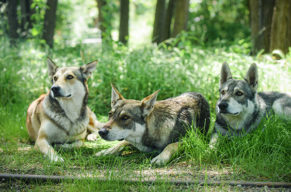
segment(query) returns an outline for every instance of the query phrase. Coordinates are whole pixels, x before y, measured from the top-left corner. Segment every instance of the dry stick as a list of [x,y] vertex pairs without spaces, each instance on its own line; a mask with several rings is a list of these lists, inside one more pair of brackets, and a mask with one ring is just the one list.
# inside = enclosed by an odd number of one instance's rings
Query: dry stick
[[[168,180],[162,181],[151,179],[142,180],[134,179],[133,180],[127,179],[123,179],[119,180],[111,180],[112,182],[116,181],[117,182],[122,182],[132,184],[141,182],[147,184],[159,183],[163,183],[179,185],[202,185],[202,186],[206,185],[210,186],[221,185],[221,184],[226,185],[236,186],[255,187],[261,187],[265,186],[275,188],[291,188],[291,183],[283,182],[260,182],[238,181],[215,181],[193,180],[189,181],[183,180],[185,181],[179,180]],[[11,181],[18,180],[24,181],[28,183],[33,182],[47,182],[58,183],[63,181],[82,180],[91,179],[95,179],[98,181],[110,181],[103,177],[102,178],[92,177],[85,177],[65,176],[43,175],[16,174],[0,173],[0,180],[7,180]]]

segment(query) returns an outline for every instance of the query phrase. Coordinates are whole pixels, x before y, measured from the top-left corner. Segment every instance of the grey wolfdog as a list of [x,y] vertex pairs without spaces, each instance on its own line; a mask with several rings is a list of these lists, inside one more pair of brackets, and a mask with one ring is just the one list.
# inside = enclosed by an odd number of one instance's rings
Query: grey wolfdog
[[202,133],[207,133],[209,127],[210,115],[208,102],[205,99],[201,94],[191,92],[183,94],[177,97],[166,99],[167,100],[156,101],[158,92],[157,91],[141,100],[142,101],[136,100],[125,99],[114,86],[112,86],[111,109],[109,113],[109,120],[99,132],[99,135],[104,139],[109,141],[118,140],[125,140],[115,146],[97,153],[97,156],[112,154],[119,154],[125,145],[131,144],[141,151],[146,152],[150,152],[156,150],[162,152],[152,160],[151,163],[159,165],[167,163],[175,152],[178,150],[178,141],[180,137],[185,135],[188,127],[194,124],[195,128],[199,129]]
[[257,128],[261,120],[271,111],[284,119],[291,120],[291,98],[290,94],[275,92],[261,92],[257,93],[258,81],[258,73],[256,64],[252,64],[243,80],[239,80],[233,79],[228,64],[224,63],[221,70],[220,87],[220,97],[217,103],[216,110],[216,116],[215,129],[212,135],[210,143],[210,147],[213,148],[217,140],[219,134],[227,136],[241,136],[246,134]]

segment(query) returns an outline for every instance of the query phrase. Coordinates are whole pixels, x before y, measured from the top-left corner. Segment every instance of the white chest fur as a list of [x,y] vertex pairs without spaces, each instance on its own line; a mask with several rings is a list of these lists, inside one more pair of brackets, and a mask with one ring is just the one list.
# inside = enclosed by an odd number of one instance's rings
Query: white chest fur
[[48,98],[46,98],[43,103],[43,107],[44,111],[49,118],[57,125],[55,126],[62,130],[69,136],[75,136],[80,134],[85,131],[89,122],[89,120],[87,108],[86,107],[85,111],[84,117],[80,118],[81,109],[82,105],[73,101],[74,100],[63,101],[59,102],[60,106],[60,107],[63,111],[63,113],[59,113],[52,109]]

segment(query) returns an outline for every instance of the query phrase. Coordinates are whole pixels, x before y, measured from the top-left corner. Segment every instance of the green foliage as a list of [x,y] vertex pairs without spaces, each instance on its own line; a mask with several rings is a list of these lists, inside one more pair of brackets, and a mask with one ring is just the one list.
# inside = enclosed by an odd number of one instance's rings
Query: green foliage
[[116,13],[120,12],[119,11],[119,7],[116,3],[115,1],[105,0],[104,1],[106,2],[104,6],[103,5],[101,12],[102,10],[103,19],[104,17],[104,22],[100,24],[104,27],[105,30],[103,35],[102,33],[102,35],[105,40],[110,40],[106,43],[110,43],[111,37],[112,39],[111,35],[113,28],[113,22],[116,18]]
[[44,20],[46,5],[46,1],[44,0],[34,0],[31,5],[31,9],[35,10],[34,11],[34,14],[32,14],[31,18],[33,22],[33,26],[31,30],[31,36],[39,40],[42,38],[42,34],[43,28]]
[[[103,113],[109,110],[111,88],[110,83],[114,84],[126,98],[137,99],[141,99],[149,95],[156,90],[161,89],[158,98],[163,99],[177,95],[187,91],[195,91],[203,93],[207,97],[212,97],[213,92],[206,93],[206,84],[215,87],[217,86],[217,80],[211,70],[202,70],[201,73],[195,73],[195,70],[201,69],[205,64],[203,61],[206,56],[208,51],[195,49],[184,50],[180,50],[176,48],[167,48],[170,50],[164,50],[154,46],[150,46],[139,49],[131,50],[125,47],[115,48],[107,50],[99,55],[98,53],[94,52],[99,61],[97,69],[91,81],[93,87],[96,87],[96,92],[91,93],[94,108],[97,113]],[[191,52],[201,52],[195,55]],[[104,108],[104,103],[107,103],[107,108]]]
[[5,47],[5,46],[9,46],[9,42],[6,40],[2,40],[1,44],[2,44],[0,52],[1,56],[0,59],[0,67],[1,71],[0,82],[0,93],[1,91],[0,98],[1,104],[5,104],[16,103],[17,99],[17,93],[19,92],[19,88],[16,86],[14,86],[16,83],[21,81],[21,77],[16,74],[15,72],[21,68],[21,65],[19,65],[19,62],[15,62],[12,66],[8,64],[13,62],[11,61],[15,61],[19,60],[19,56],[18,58],[16,50],[12,50],[8,52],[8,51]]
[[[234,42],[238,43],[242,40],[247,40],[250,47],[250,40],[249,17],[248,8],[245,0],[234,1],[222,0],[202,0],[200,1],[190,1],[187,35],[182,36],[188,40],[183,41],[191,44],[208,45],[229,45]],[[58,2],[55,35],[55,43],[60,45],[77,44],[85,38],[100,38],[100,33],[93,28],[101,29],[98,17],[97,1],[93,0],[84,1],[80,0],[63,0]],[[130,44],[134,46],[138,44],[146,42],[151,42],[151,37],[153,22],[154,12],[156,1],[144,1],[136,0],[131,2],[130,11]],[[102,25],[105,30],[103,37],[107,44],[111,43],[111,39],[117,39],[119,24],[119,1],[102,0],[107,3],[103,6],[102,11],[104,21]],[[31,8],[34,12],[31,18],[33,25],[28,36],[38,40],[44,44],[45,42],[41,40],[43,31],[43,25],[46,6],[46,0],[36,0],[32,2]],[[0,21],[0,34],[7,34],[7,19],[5,11],[5,6],[1,6],[0,14],[4,19]],[[18,8],[19,22],[21,14],[20,11],[20,5]]]
[[226,0],[202,0],[199,2],[191,3],[190,8],[188,28],[189,30],[189,36],[191,36],[191,41],[195,43],[215,45],[219,44],[221,45],[222,43],[228,45],[233,42],[248,38],[250,35],[248,12],[247,4],[245,0],[232,1]]
[[100,34],[96,32],[96,20],[98,16],[97,9],[97,5],[95,0],[88,1],[78,0],[63,0],[58,2],[58,6],[56,14],[56,18],[55,40],[55,44],[59,46],[64,46],[78,43],[82,41],[85,37],[90,36],[94,36],[95,38],[100,36]]

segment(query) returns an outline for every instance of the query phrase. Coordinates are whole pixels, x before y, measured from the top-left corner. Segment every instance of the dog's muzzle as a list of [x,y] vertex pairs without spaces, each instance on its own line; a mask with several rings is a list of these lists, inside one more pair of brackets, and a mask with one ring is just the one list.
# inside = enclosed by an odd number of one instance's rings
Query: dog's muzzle
[[220,110],[221,113],[228,113],[227,109],[228,107],[228,103],[226,102],[222,102],[218,104],[218,106]]
[[229,106],[228,102],[224,101],[222,101],[222,102],[218,104],[219,112],[220,113],[224,115],[230,115],[235,116],[239,115],[239,112],[233,113],[229,112],[228,108]]
[[53,96],[56,97],[61,97],[60,91],[60,87],[58,86],[52,86],[51,91],[53,92]]
[[52,85],[51,90],[53,94],[53,97],[67,97],[67,98],[71,97],[71,94],[65,96],[61,94],[61,87],[57,86],[53,86]]
[[101,137],[106,140],[106,138],[109,132],[107,129],[103,128],[98,131],[98,132]]

